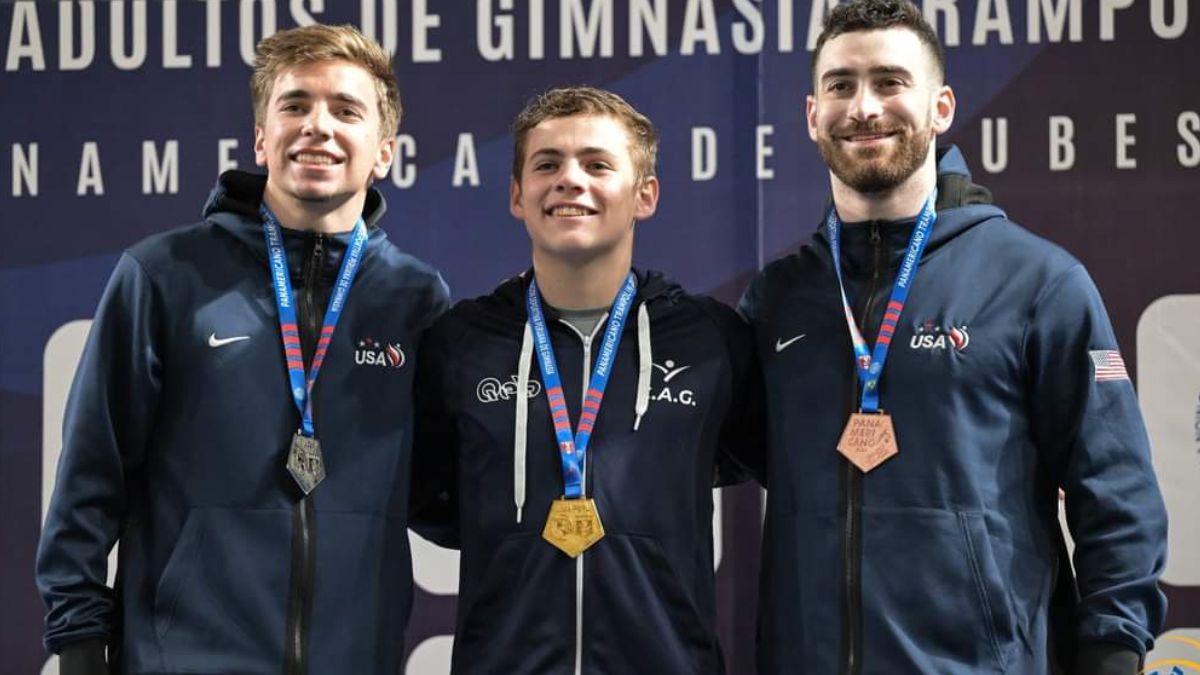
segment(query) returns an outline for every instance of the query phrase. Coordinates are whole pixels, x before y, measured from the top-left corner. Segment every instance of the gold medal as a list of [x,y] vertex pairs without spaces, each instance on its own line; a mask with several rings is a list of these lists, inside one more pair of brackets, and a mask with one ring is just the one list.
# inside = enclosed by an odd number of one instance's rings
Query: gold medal
[[865,473],[869,472],[899,452],[890,415],[882,412],[876,414],[859,412],[851,415],[837,446],[838,451]]
[[559,498],[552,503],[543,532],[543,538],[572,558],[576,558],[585,550],[601,539],[605,533],[593,499],[573,499]]

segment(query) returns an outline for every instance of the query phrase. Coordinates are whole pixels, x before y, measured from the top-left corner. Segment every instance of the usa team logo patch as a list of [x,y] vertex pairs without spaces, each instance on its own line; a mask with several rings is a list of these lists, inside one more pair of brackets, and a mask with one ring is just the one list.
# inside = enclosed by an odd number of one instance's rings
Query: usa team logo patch
[[1094,378],[1095,382],[1108,381],[1130,380],[1123,359],[1117,350],[1091,350],[1089,354],[1094,368]]
[[406,356],[399,343],[386,343],[369,338],[358,341],[355,353],[355,364],[360,365],[366,365],[399,369],[406,363]]
[[910,348],[916,350],[952,350],[956,352],[964,352],[970,344],[970,333],[965,325],[959,326],[951,325],[947,327],[942,327],[930,319],[919,324],[910,340]]

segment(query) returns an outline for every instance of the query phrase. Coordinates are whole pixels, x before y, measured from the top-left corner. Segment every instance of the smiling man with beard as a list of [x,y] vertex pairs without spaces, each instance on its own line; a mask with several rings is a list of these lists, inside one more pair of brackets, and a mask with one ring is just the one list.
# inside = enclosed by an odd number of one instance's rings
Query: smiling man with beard
[[[100,303],[68,402],[57,480],[38,554],[38,583],[47,607],[45,645],[61,656],[62,675],[113,673],[395,674],[400,667],[412,591],[406,526],[414,366],[419,335],[448,304],[448,291],[435,271],[397,248],[378,225],[386,206],[371,184],[389,171],[402,108],[388,53],[353,28],[315,25],[277,33],[259,43],[251,82],[255,119],[255,159],[267,173],[224,172],[205,205],[202,222],[150,237],[124,251]],[[393,367],[357,364],[356,351],[377,339]],[[109,550],[120,541],[115,590],[105,586]]]
[[[813,54],[813,92],[807,99],[807,127],[829,168],[833,204],[810,244],[763,269],[743,297],[742,311],[754,324],[768,395],[767,511],[761,581],[759,671],[767,675],[799,673],[858,675],[1007,672],[1024,674],[1133,675],[1163,624],[1166,600],[1156,585],[1165,559],[1166,518],[1134,392],[1098,292],[1080,262],[1011,222],[970,175],[960,150],[934,146],[953,120],[957,101],[944,80],[944,57],[936,36],[913,5],[899,0],[856,0],[833,10]],[[1075,549],[1073,570],[1056,520],[1061,487]]]

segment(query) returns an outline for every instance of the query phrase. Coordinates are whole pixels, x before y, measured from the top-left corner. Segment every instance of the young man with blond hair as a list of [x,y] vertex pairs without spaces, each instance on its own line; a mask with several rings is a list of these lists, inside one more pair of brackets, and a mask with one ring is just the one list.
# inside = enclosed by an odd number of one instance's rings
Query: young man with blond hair
[[655,169],[657,134],[649,120],[614,93],[588,87],[553,89],[536,98],[516,119],[510,212],[524,224],[532,245],[532,270],[503,282],[492,294],[456,305],[425,336],[426,357],[419,366],[418,435],[414,457],[414,479],[443,489],[441,530],[419,520],[418,531],[463,551],[452,671],[457,674],[614,673],[721,673],[724,668],[716,637],[711,492],[717,469],[733,444],[754,444],[756,428],[743,408],[754,411],[752,349],[748,330],[732,310],[712,300],[688,294],[660,273],[632,268],[635,226],[654,215],[660,191]]
[[[389,171],[400,113],[398,90],[387,53],[351,27],[311,26],[277,33],[259,43],[252,87],[255,116],[255,161],[267,174],[223,173],[204,208],[204,221],[148,238],[125,251],[101,300],[66,411],[62,457],[38,555],[38,583],[47,607],[45,646],[60,655],[63,675],[110,673],[393,674],[399,670],[412,591],[406,531],[412,384],[419,334],[448,304],[446,287],[434,270],[397,249],[377,225],[385,204],[371,184]],[[116,590],[105,587],[107,552],[120,541]]]
[[[917,8],[904,0],[855,0],[832,10],[812,57],[813,92],[807,99],[807,127],[829,169],[832,203],[811,243],[763,269],[744,296],[743,311],[754,323],[768,389],[769,484],[760,595],[759,674],[873,675],[964,673],[1134,675],[1164,622],[1165,600],[1157,585],[1166,553],[1166,517],[1135,395],[1099,294],[1079,260],[1010,221],[985,188],[973,183],[961,151],[934,146],[953,121],[957,100],[946,82],[941,44]],[[1066,557],[1058,520],[1059,488],[1066,492],[1066,516],[1075,544],[1074,567]]]

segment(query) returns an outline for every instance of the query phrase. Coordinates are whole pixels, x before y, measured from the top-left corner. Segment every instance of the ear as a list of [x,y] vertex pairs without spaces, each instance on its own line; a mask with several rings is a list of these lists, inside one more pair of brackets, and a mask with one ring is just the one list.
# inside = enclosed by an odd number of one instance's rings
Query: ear
[[815,95],[811,94],[806,97],[805,113],[807,124],[808,132],[811,140],[815,142],[818,137],[817,133],[816,116],[817,111],[816,109],[817,103]]
[[936,93],[933,108],[933,117],[931,126],[934,133],[939,135],[948,131],[953,121],[956,108],[956,99],[952,88],[948,85],[941,85]]
[[524,221],[525,217],[524,209],[521,203],[521,189],[519,181],[513,177],[510,181],[510,212],[514,218]]
[[256,166],[261,167],[267,166],[267,156],[265,148],[265,133],[263,127],[259,125],[255,125],[254,130],[254,149]]
[[395,136],[391,136],[381,141],[373,171],[373,175],[376,180],[381,180],[385,178],[390,171],[395,154],[397,143]]
[[659,180],[654,176],[650,176],[643,179],[636,189],[634,219],[640,221],[652,217],[656,211],[660,190]]

